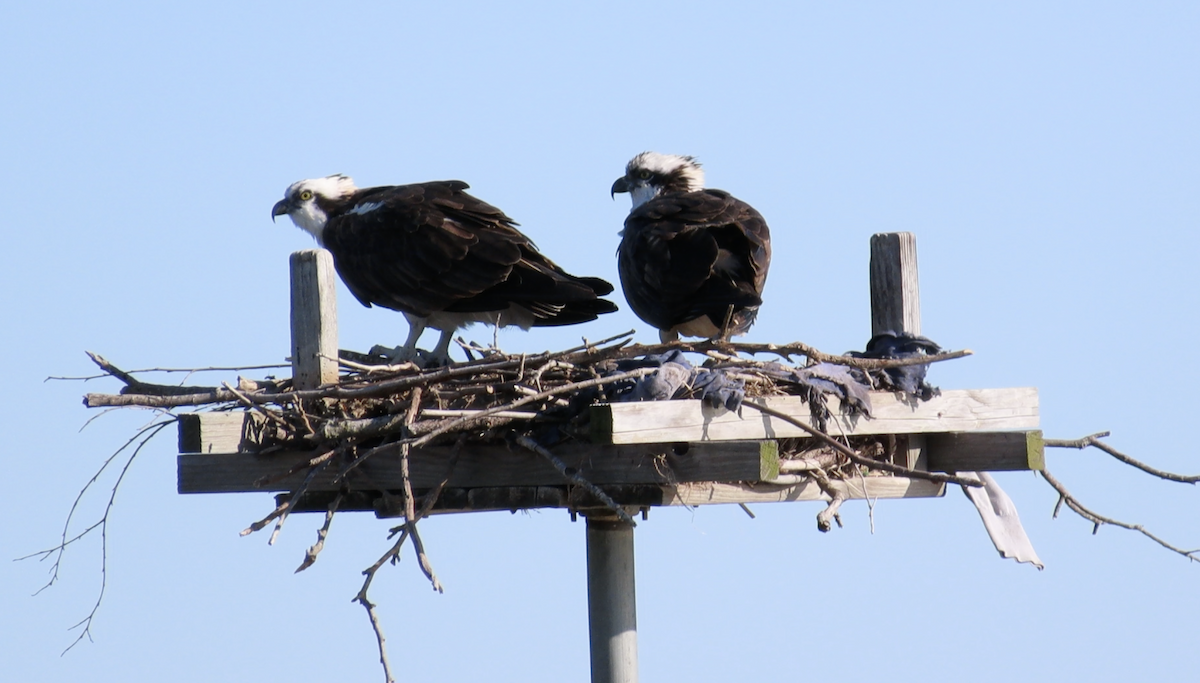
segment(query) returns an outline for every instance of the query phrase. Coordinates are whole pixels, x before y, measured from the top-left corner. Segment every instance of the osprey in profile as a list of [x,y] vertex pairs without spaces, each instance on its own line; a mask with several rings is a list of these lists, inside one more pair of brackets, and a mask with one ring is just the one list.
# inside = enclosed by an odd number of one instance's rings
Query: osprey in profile
[[403,312],[410,325],[409,337],[395,356],[407,360],[415,357],[418,338],[427,326],[442,331],[431,360],[448,364],[450,343],[455,330],[475,322],[520,327],[567,325],[595,320],[598,315],[618,310],[613,303],[598,297],[612,292],[613,286],[600,278],[571,276],[536,250],[531,240],[515,228],[516,223],[500,210],[466,193],[467,183],[453,180],[360,189],[345,174],[294,182],[272,209],[272,218],[285,215],[332,253],[336,270],[355,297],[366,307],[375,305]]
[[747,332],[756,319],[771,258],[770,232],[764,219],[753,207],[721,190],[703,189],[704,173],[693,157],[644,152],[628,162],[626,173],[612,184],[611,193],[629,192],[633,207],[625,222],[618,251],[619,274],[626,299],[639,318],[657,328],[663,342],[677,340],[680,335],[724,340]]

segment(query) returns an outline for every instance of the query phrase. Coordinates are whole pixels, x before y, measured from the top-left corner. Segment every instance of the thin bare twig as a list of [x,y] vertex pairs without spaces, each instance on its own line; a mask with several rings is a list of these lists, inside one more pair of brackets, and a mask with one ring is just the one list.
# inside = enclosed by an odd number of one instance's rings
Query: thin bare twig
[[[94,529],[99,528],[101,537],[101,585],[96,601],[88,615],[70,629],[81,629],[78,636],[62,653],[69,651],[85,638],[91,639],[90,628],[101,605],[107,588],[107,527],[118,490],[134,461],[147,443],[165,427],[176,421],[172,419],[158,422],[143,429],[108,459],[79,493],[64,525],[63,540],[57,547],[29,555],[18,559],[40,556],[43,560],[56,555],[52,570],[52,578],[38,593],[53,584],[56,580],[66,546],[81,538]],[[81,498],[117,455],[144,434],[122,468],[112,488],[102,516],[98,521],[71,539],[67,539],[70,522]]]
[[399,552],[409,533],[405,529],[390,549],[381,556],[377,562],[363,572],[365,579],[363,584],[358,593],[352,601],[360,603],[367,612],[373,630],[375,634],[380,655],[380,661],[384,670],[386,683],[394,683],[395,679],[392,673],[386,650],[386,639],[383,633],[381,624],[375,609],[376,605],[369,600],[368,595],[369,588],[377,572],[389,559],[393,564],[399,561]]
[[1181,475],[1154,468],[1131,457],[1104,443],[1099,439],[1109,436],[1110,432],[1104,431],[1074,440],[1044,439],[1043,443],[1047,447],[1070,448],[1083,449],[1089,446],[1095,447],[1122,462],[1153,476],[1170,481],[1193,484],[1200,482],[1200,475]]
[[322,550],[330,529],[333,518],[344,496],[345,490],[344,488],[336,496],[327,509],[325,519],[323,524],[317,532],[317,542],[307,550],[305,557],[301,564],[295,571],[295,573],[301,572],[314,564],[319,554]]
[[[414,496],[410,478],[409,459],[410,446],[405,444],[400,447],[401,475],[404,498],[406,530],[411,538],[418,557],[418,564],[432,584],[434,590],[440,593],[445,591],[435,574],[426,554],[417,529],[417,521]],[[406,418],[406,424],[414,421],[419,408],[422,391],[422,387],[417,387],[414,391]]]
[[294,491],[281,512],[277,517],[276,525],[268,541],[268,545],[274,545],[281,531],[283,525],[294,508],[296,504],[307,490],[316,476],[324,467],[328,461],[322,461],[321,463],[311,468],[301,485]]
[[[238,372],[252,370],[291,368],[290,364],[278,364],[272,364],[237,366],[216,366],[193,368],[169,368],[159,367],[132,369],[124,372],[131,374],[136,373],[180,373],[195,374],[203,372]],[[47,376],[44,381],[88,381],[113,376],[107,372],[103,374],[87,376]]]
[[233,394],[240,403],[255,412],[262,415],[284,430],[285,434],[293,431],[290,425],[278,415],[260,405],[253,402],[243,393],[233,387],[227,382],[222,382],[222,387]]
[[[81,501],[90,487],[98,482],[99,478],[116,458],[129,447],[138,443],[133,456],[161,429],[175,421],[173,416],[171,419],[153,423],[142,428],[136,433],[103,462],[99,468],[77,494],[74,500],[64,523],[61,542],[55,547],[33,553],[15,559],[19,561],[36,557],[43,560],[56,556],[50,571],[51,577],[48,582],[37,591],[35,595],[50,587],[56,582],[64,553],[67,546],[81,539],[93,530],[100,527],[105,521],[104,517],[74,536],[68,539],[69,530],[75,514]],[[132,458],[125,465],[126,470]],[[145,439],[141,437],[150,433]]]
[[[712,341],[690,342],[676,342],[655,345],[629,345],[622,343],[598,349],[599,342],[556,353],[544,353],[531,356],[509,356],[502,360],[488,358],[356,386],[339,385],[306,391],[258,392],[246,395],[251,401],[266,403],[288,403],[311,398],[362,398],[393,394],[413,386],[426,386],[431,383],[457,377],[473,376],[483,372],[513,369],[526,362],[532,364],[541,363],[552,359],[571,364],[578,362],[620,358],[664,352],[674,349],[702,353],[708,350],[733,351],[752,354],[773,353],[786,358],[792,355],[803,355],[817,362],[827,362],[870,370],[934,363],[972,355],[969,349],[904,359],[869,359],[823,353],[805,344],[795,343],[786,345],[725,343]],[[184,405],[197,405],[234,400],[228,392],[214,390],[176,396],[125,394],[119,395],[87,394],[84,403],[89,407],[141,405],[151,407],[169,408]],[[623,338],[628,335],[619,335],[604,341]]]
[[1046,482],[1059,493],[1059,500],[1055,507],[1054,518],[1064,502],[1072,510],[1085,519],[1093,523],[1093,534],[1097,533],[1102,525],[1106,524],[1138,532],[1167,549],[1183,556],[1192,561],[1200,561],[1200,549],[1185,550],[1169,543],[1148,531],[1141,524],[1131,524],[1103,516],[1083,506],[1046,468],[1039,472]]
[[626,511],[601,489],[574,471],[570,471],[562,461],[550,451],[529,437],[522,435],[515,440],[517,444],[542,456],[550,462],[566,480],[585,489],[610,509],[624,522],[635,527],[636,523]]
[[455,443],[447,460],[446,473],[434,488],[426,493],[421,510],[416,515],[417,521],[429,515],[456,468],[461,451],[466,441],[464,434]]
[[952,475],[916,470],[886,462],[864,457],[839,442],[831,436],[795,418],[775,409],[748,401],[744,401],[742,406],[770,415],[802,429],[833,448],[856,464],[912,478],[919,478],[942,483],[952,483],[967,486],[982,486],[981,482]]

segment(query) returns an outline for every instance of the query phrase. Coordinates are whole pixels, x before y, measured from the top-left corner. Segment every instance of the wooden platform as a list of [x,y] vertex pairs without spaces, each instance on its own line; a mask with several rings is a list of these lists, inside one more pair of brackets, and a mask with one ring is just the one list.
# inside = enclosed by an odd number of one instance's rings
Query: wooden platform
[[[600,488],[621,505],[633,507],[828,500],[832,490],[851,498],[897,498],[943,496],[945,485],[870,471],[843,481],[831,481],[824,491],[793,462],[780,459],[780,439],[808,439],[808,433],[789,423],[747,408],[739,413],[705,407],[697,400],[604,404],[591,407],[591,440],[563,444],[551,451],[567,468]],[[1036,388],[949,390],[924,403],[887,392],[871,392],[872,418],[847,417],[833,398],[829,431],[835,436],[874,436],[889,444],[902,466],[933,472],[958,472],[1042,469],[1044,461]],[[278,492],[296,490],[306,474],[279,476],[317,454],[294,451],[264,452],[264,425],[251,413],[184,414],[180,419],[179,492],[186,493]],[[567,485],[563,475],[543,457],[518,446],[465,446],[435,508],[441,512],[546,507],[585,509],[601,505],[580,487]],[[311,388],[337,380],[336,309],[332,300],[334,273],[327,254],[316,251],[293,254],[293,375],[299,388]],[[872,330],[876,333],[886,330],[921,333],[914,237],[906,232],[875,235],[871,243]],[[374,510],[378,515],[395,515],[394,492],[402,488],[398,453],[375,454],[347,477],[350,493],[340,509]],[[425,448],[410,453],[411,484],[418,494],[433,488],[447,477],[448,448]],[[316,474],[295,510],[323,510],[341,483],[335,482],[336,468]],[[798,397],[748,398],[809,424],[809,407]]]
[[[809,437],[794,426],[747,409],[741,414],[704,407],[699,401],[682,400],[645,403],[606,404],[593,407],[593,443],[577,442],[551,449],[567,466],[614,497],[617,502],[631,506],[754,503],[829,499],[812,480],[783,477],[778,439]],[[893,435],[909,453],[904,464],[942,471],[1041,469],[1043,458],[1035,389],[1025,389],[948,391],[926,403],[910,404],[886,392],[871,392],[876,418],[836,419],[841,436]],[[277,492],[294,490],[306,475],[277,476],[312,457],[315,452],[281,451],[259,454],[263,422],[252,412],[186,414],[180,417],[179,493]],[[516,446],[465,446],[445,485],[449,488],[441,511],[549,507],[586,508],[590,503],[582,493],[572,493],[560,473],[541,456]],[[892,476],[867,476],[834,484],[849,498],[897,498],[943,496],[943,484]],[[348,478],[351,491],[396,491],[402,488],[398,453],[377,453]],[[410,452],[410,473],[413,489],[424,492],[446,478],[449,447],[433,447]],[[307,508],[322,509],[328,497],[318,494],[338,490],[333,466],[312,479]],[[807,421],[808,407],[796,397],[776,397],[761,402]],[[363,496],[378,513],[380,496]],[[930,431],[940,425],[965,431]]]

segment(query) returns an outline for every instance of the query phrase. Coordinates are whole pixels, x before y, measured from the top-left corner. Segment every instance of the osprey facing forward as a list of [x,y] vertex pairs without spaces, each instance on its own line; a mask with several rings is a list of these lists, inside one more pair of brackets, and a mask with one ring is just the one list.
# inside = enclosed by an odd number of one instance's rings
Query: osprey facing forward
[[626,298],[638,317],[659,329],[662,342],[677,340],[680,335],[713,339],[745,334],[755,321],[771,258],[769,230],[765,220],[753,207],[721,190],[703,189],[704,173],[692,157],[643,152],[628,162],[625,175],[613,182],[612,193],[629,192],[634,206],[625,222],[618,254],[619,273]]
[[376,305],[403,312],[410,323],[410,333],[398,357],[413,359],[419,337],[427,325],[443,332],[432,357],[439,363],[449,362],[449,345],[455,330],[475,322],[522,327],[567,325],[595,320],[600,314],[616,311],[614,303],[597,297],[612,292],[613,286],[602,279],[570,276],[542,254],[502,211],[464,192],[470,186],[458,180],[358,189],[347,175],[335,175],[293,183],[273,208],[272,217],[287,215],[332,254],[336,270],[355,297],[366,307]]

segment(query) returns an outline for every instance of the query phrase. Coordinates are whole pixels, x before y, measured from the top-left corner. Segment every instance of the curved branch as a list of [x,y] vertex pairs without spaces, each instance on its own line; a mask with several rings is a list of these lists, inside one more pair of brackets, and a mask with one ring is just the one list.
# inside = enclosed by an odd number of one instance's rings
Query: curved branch
[[1092,446],[1110,455],[1120,461],[1146,473],[1164,480],[1193,484],[1200,482],[1200,475],[1181,475],[1157,469],[1128,456],[1098,439],[1111,435],[1106,431],[1073,440],[1045,439],[1043,442],[1046,447],[1071,448],[1082,449]]
[[1141,524],[1131,524],[1103,516],[1083,506],[1046,468],[1038,472],[1059,494],[1059,500],[1055,508],[1054,515],[1055,519],[1059,510],[1064,502],[1072,510],[1085,519],[1093,523],[1093,534],[1096,534],[1101,526],[1106,524],[1138,532],[1167,549],[1183,556],[1194,562],[1200,560],[1200,549],[1186,550],[1177,547],[1149,532]]
[[742,405],[787,422],[803,430],[833,448],[856,464],[912,478],[918,478],[943,483],[952,483],[966,486],[979,487],[983,485],[980,481],[946,474],[922,471],[864,457],[844,445],[826,433],[775,409],[745,401]]

